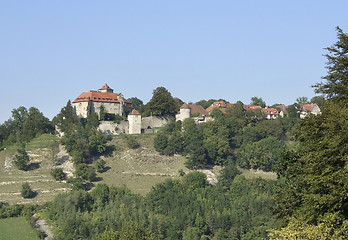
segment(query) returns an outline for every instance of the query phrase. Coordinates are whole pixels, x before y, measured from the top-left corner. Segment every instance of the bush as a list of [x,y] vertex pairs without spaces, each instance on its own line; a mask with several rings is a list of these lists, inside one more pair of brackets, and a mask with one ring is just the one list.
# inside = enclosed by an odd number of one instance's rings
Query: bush
[[25,150],[25,148],[23,147],[19,149],[18,148],[16,156],[14,157],[16,158],[14,162],[15,166],[20,170],[27,170],[28,164],[30,160],[29,161],[29,156]]
[[96,168],[99,173],[104,171],[105,167],[105,163],[106,164],[104,160],[102,159],[96,162]]
[[32,190],[29,184],[27,183],[23,183],[25,184],[22,184],[21,196],[24,198],[31,198],[35,197],[35,192],[33,191]]
[[65,174],[61,168],[56,168],[51,170],[51,174],[56,181],[61,181],[66,179],[66,175]]
[[135,149],[140,147],[140,145],[138,141],[137,141],[135,137],[130,135],[131,136],[127,136],[127,146],[132,149]]
[[81,164],[76,165],[76,173],[75,171],[76,176],[77,176],[85,180],[92,181],[94,181],[96,177],[96,172],[95,168],[86,164],[83,163]]

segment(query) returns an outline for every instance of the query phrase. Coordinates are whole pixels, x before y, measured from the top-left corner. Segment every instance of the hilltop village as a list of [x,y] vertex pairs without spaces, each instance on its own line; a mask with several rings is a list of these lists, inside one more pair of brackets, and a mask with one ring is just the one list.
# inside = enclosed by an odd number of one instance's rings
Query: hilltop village
[[[136,110],[132,103],[127,100],[121,93],[114,93],[114,90],[106,84],[96,91],[92,90],[82,93],[72,102],[76,115],[80,118],[87,118],[88,114],[97,113],[100,119],[101,113],[113,116],[124,116],[126,112],[126,119],[115,122],[116,121],[101,121],[99,128],[104,134],[118,134],[122,133],[129,134],[137,134],[153,132],[157,128],[163,127],[164,125],[168,124],[171,119],[169,116],[149,116],[143,117],[138,110]],[[224,101],[214,101],[208,108],[204,109],[201,105],[184,103],[180,106],[179,110],[175,116],[175,121],[184,121],[185,119],[193,117],[196,123],[197,124],[214,120],[211,116],[213,109],[219,109],[222,113],[226,113],[228,107],[235,105]],[[243,107],[245,111],[250,110],[256,113],[261,114],[267,119],[272,120],[280,117],[284,117],[287,113],[287,106],[283,105],[279,105],[272,107],[263,107],[256,105],[245,105],[244,103]],[[300,104],[297,109],[300,118],[303,118],[311,113],[315,115],[320,114],[320,109],[317,103],[313,103],[309,104]]]

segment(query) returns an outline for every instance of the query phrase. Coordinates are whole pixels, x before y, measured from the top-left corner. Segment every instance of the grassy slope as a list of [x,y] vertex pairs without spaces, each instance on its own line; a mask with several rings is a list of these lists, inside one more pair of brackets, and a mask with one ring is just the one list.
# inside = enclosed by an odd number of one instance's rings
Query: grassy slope
[[0,240],[19,240],[17,239],[26,240],[35,240],[39,239],[36,234],[34,229],[32,229],[25,219],[24,217],[18,217],[14,218],[0,219]]
[[110,144],[115,146],[116,149],[111,156],[103,157],[108,167],[111,167],[107,171],[97,175],[103,179],[99,183],[105,183],[109,185],[120,186],[125,185],[136,193],[145,194],[150,191],[151,187],[157,183],[163,182],[167,178],[179,178],[178,170],[182,169],[186,172],[190,172],[184,165],[185,157],[176,155],[174,156],[160,156],[155,150],[153,146],[153,141],[154,135],[150,134],[144,134],[135,136],[140,144],[140,148],[136,149],[128,149],[124,136],[114,136],[114,137]]
[[[8,167],[8,163],[10,162],[16,152],[17,147],[15,146],[8,148],[4,151],[0,151],[0,201],[12,203],[38,203],[38,204],[46,202],[52,199],[57,193],[61,192],[68,187],[68,184],[56,182],[50,174],[53,164],[51,152],[51,145],[57,143],[57,138],[52,135],[45,134],[35,139],[27,145],[26,149],[29,155],[33,169],[26,171],[20,171],[14,166]],[[33,190],[39,194],[33,199],[23,199],[20,195],[21,186],[24,182],[28,182]],[[5,161],[7,167],[5,169]]]

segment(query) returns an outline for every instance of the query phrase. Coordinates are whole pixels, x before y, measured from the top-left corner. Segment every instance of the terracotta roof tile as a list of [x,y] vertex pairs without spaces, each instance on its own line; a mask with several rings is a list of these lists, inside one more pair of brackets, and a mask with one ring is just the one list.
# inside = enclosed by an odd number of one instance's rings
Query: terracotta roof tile
[[128,114],[130,115],[142,115],[135,109],[134,108],[131,113]]
[[73,101],[73,103],[84,102],[88,102],[88,100],[90,100],[96,102],[102,102],[119,103],[119,100],[118,95],[120,94],[114,93],[102,92],[92,91],[88,91],[90,92],[85,92],[83,93]]
[[190,109],[190,107],[185,103],[179,108],[182,109]]

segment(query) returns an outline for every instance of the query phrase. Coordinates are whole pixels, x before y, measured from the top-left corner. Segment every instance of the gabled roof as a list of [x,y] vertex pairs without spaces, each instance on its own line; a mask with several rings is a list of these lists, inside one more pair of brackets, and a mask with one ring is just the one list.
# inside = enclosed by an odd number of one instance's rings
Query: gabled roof
[[104,92],[90,91],[88,92],[84,92],[72,102],[74,103],[83,102],[87,102],[90,100],[96,102],[104,102],[115,103],[119,103],[119,94],[115,93]]
[[207,115],[207,111],[200,105],[190,105],[192,104],[188,105],[188,106],[191,110],[191,114],[199,113],[202,117],[203,116]]
[[228,106],[234,105],[230,103],[226,103],[223,101],[217,101],[215,102],[206,109],[206,110],[208,113],[212,111],[213,108],[222,108],[223,112]]
[[131,113],[128,114],[130,115],[142,115],[135,109],[134,108]]
[[245,110],[250,109],[261,109],[261,106],[255,105],[243,105],[243,107]]
[[106,90],[111,89],[112,90],[107,84],[106,82],[103,87],[98,90]]
[[313,103],[314,104],[303,104],[302,106],[303,110],[308,112],[312,112],[314,108],[317,104]]
[[179,108],[182,109],[190,109],[190,107],[185,103]]

